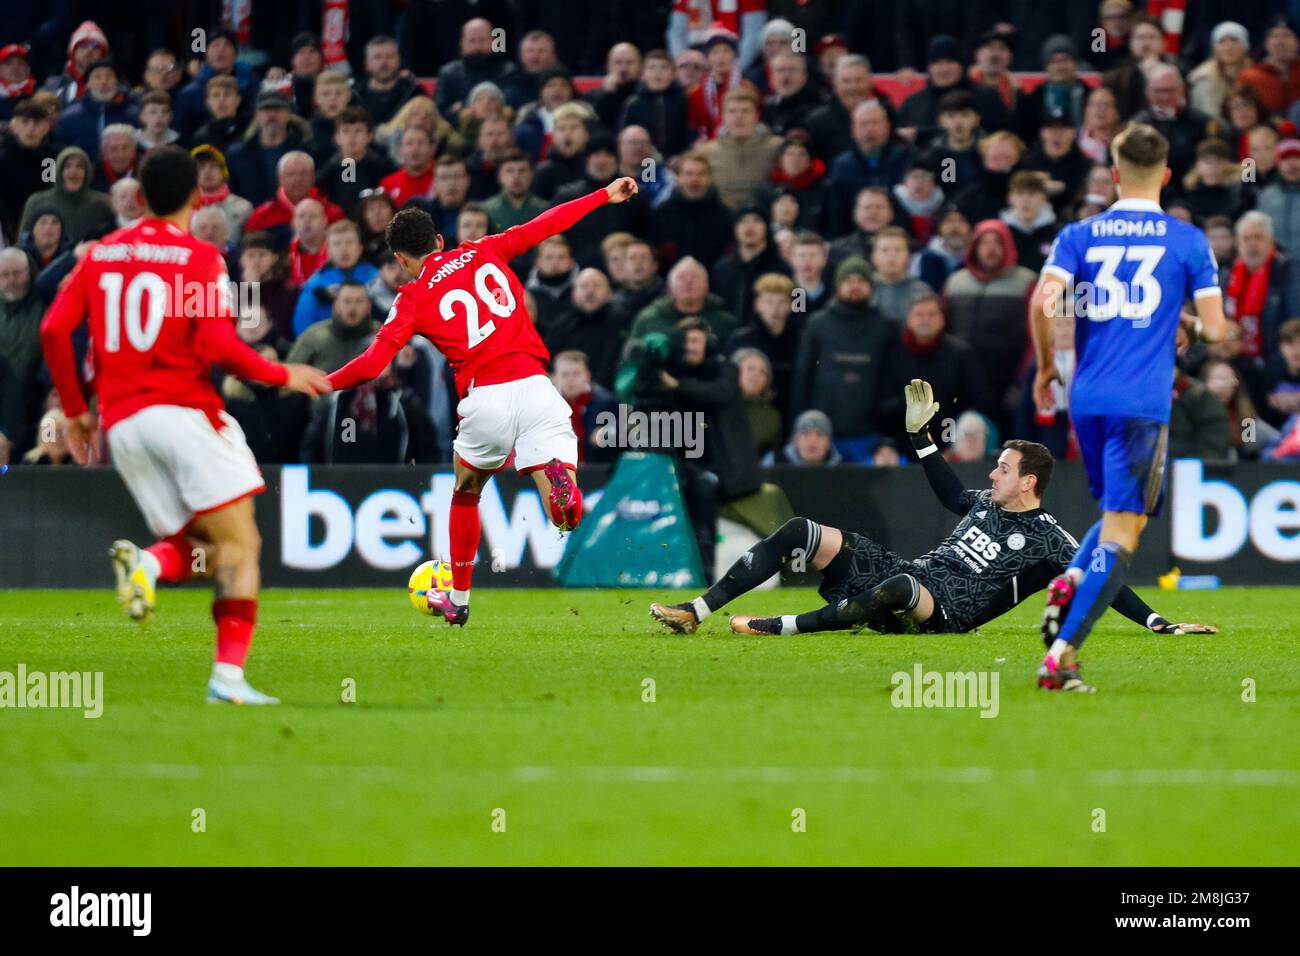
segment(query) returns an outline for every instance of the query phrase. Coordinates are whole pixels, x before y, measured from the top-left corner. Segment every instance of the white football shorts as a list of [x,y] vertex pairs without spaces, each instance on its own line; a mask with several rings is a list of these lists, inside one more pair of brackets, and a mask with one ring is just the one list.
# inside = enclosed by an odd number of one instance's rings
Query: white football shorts
[[577,466],[577,439],[571,423],[569,406],[547,376],[540,374],[508,382],[472,387],[456,408],[460,421],[453,448],[458,457],[476,471],[491,472],[500,468],[514,450],[516,470],[521,473],[535,471],[553,459]]
[[112,461],[153,532],[161,538],[181,533],[195,518],[265,490],[263,476],[236,420],[221,411],[222,428],[218,431],[202,410],[173,405],[149,406],[115,424],[107,433]]

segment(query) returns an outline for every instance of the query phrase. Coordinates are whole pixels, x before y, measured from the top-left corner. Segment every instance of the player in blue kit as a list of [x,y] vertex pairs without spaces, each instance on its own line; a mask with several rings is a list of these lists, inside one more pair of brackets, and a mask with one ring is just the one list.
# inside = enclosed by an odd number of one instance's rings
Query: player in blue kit
[[[1159,193],[1170,178],[1167,140],[1148,124],[1130,124],[1112,141],[1113,174],[1121,198],[1105,212],[1062,229],[1046,261],[1031,306],[1038,369],[1033,393],[1040,410],[1053,409],[1052,383],[1061,381],[1053,350],[1055,324],[1061,308],[1072,308],[1075,319],[1076,366],[1069,397],[1071,416],[1093,494],[1104,515],[1088,532],[1069,567],[1049,585],[1042,632],[1048,651],[1037,676],[1040,688],[1092,692],[1079,675],[1078,651],[1094,624],[1118,593],[1148,517],[1159,513],[1164,491],[1168,424],[1179,331],[1213,344],[1227,335],[1216,261],[1203,232],[1162,212]],[[1182,311],[1188,299],[1194,303],[1195,315]]]

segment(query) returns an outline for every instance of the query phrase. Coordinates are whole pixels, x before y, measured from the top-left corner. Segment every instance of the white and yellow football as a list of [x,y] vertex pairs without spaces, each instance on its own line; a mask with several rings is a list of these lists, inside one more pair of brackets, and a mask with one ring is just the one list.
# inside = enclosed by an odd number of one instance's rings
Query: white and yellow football
[[450,564],[443,561],[434,560],[424,562],[413,570],[408,583],[408,594],[413,606],[422,613],[431,615],[434,613],[429,604],[427,595],[430,590],[450,591],[452,587],[452,570]]

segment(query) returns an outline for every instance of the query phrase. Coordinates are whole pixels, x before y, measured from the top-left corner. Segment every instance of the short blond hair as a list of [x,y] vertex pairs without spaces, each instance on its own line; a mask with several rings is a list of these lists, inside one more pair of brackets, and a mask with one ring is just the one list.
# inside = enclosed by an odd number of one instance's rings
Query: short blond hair
[[1015,148],[1019,156],[1023,156],[1027,150],[1026,144],[1017,135],[1005,130],[1000,130],[989,135],[980,140],[977,147],[981,157],[985,157],[991,147],[999,143],[1008,143]]
[[1169,143],[1161,133],[1152,126],[1142,123],[1128,123],[1111,141],[1111,154],[1115,165],[1132,170],[1139,175],[1149,175],[1162,171],[1168,161]]
[[325,70],[317,75],[313,89],[318,90],[325,86],[340,85],[349,85],[349,79],[343,74],[334,70]]
[[787,298],[791,295],[795,287],[793,280],[789,277],[779,273],[767,273],[762,275],[755,281],[753,289],[756,295],[771,294],[777,294]]

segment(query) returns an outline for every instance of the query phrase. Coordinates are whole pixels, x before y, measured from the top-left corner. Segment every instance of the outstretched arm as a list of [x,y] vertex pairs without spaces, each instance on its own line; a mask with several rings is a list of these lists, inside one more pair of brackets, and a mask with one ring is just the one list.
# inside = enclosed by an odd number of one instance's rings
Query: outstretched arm
[[1156,633],[1176,635],[1199,634],[1217,634],[1219,629],[1215,626],[1190,623],[1172,623],[1156,612],[1148,605],[1129,587],[1124,586],[1110,605],[1113,609],[1143,627]]
[[241,379],[289,389],[313,397],[328,391],[328,383],[323,372],[309,365],[295,364],[284,364],[266,359],[237,336],[232,322],[223,318],[213,318],[199,323],[195,333],[195,346],[197,354],[206,361]]
[[967,509],[963,507],[962,496],[965,489],[959,477],[940,453],[928,430],[928,424],[939,409],[938,403],[934,400],[932,388],[929,383],[915,378],[904,389],[906,406],[905,417],[906,430],[931,486],[941,504],[949,511],[964,516]]
[[330,384],[335,391],[349,389],[374,379],[384,371],[400,351],[401,346],[394,344],[381,335],[377,336],[363,353],[327,377]]
[[283,387],[288,384],[289,374],[287,367],[264,358],[238,337],[231,322],[223,319],[212,319],[199,322],[195,334],[195,345],[198,355],[204,360],[221,368],[230,374],[245,380]]
[[608,186],[547,210],[528,222],[512,227],[505,232],[479,240],[479,245],[490,248],[503,259],[509,262],[546,239],[568,230],[586,215],[608,202],[615,203],[626,201],[639,191],[635,179],[623,176]]

